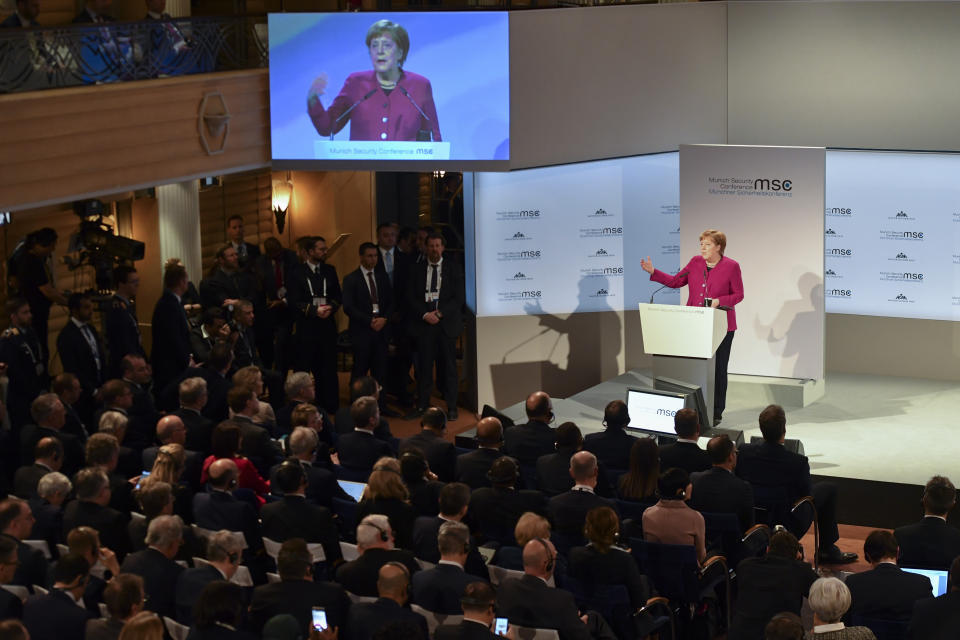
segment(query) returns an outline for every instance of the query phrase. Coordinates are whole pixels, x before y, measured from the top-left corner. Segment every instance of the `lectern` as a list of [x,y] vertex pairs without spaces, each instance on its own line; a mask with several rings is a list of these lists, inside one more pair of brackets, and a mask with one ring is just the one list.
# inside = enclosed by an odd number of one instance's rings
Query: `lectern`
[[653,356],[654,377],[665,376],[701,386],[709,415],[700,419],[701,427],[704,432],[713,424],[715,353],[727,332],[727,316],[726,311],[703,307],[639,303],[644,352]]

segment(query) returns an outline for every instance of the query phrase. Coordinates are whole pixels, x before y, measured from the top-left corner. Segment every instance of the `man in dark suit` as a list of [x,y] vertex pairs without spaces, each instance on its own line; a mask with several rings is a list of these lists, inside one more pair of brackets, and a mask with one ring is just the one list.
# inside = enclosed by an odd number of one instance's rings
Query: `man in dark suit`
[[178,386],[179,406],[172,414],[180,418],[186,429],[185,447],[189,450],[198,451],[203,457],[211,451],[211,439],[214,423],[201,413],[207,402],[207,381],[201,377],[193,377],[180,382]]
[[710,470],[691,474],[693,489],[689,503],[690,507],[702,512],[719,513],[729,513],[737,515],[743,533],[755,523],[753,492],[750,484],[733,474],[737,464],[737,448],[728,435],[724,434],[711,439],[707,446],[707,452],[713,464]]
[[527,423],[507,428],[504,434],[504,452],[518,460],[521,465],[528,466],[536,466],[537,459],[541,456],[555,452],[556,435],[550,425],[554,419],[551,399],[548,394],[542,391],[533,392],[526,400],[525,409],[528,420]]
[[605,432],[588,434],[584,439],[584,449],[596,455],[601,464],[611,469],[626,471],[629,467],[629,458],[631,448],[636,439],[625,431],[630,422],[630,417],[628,413],[626,403],[620,400],[614,400],[606,405],[604,415]]
[[239,500],[229,492],[237,487],[238,470],[235,462],[229,459],[218,459],[209,467],[209,492],[195,494],[193,501],[193,511],[195,523],[202,528],[214,531],[224,529],[235,532],[242,532],[247,543],[249,552],[254,553],[263,547],[260,523],[252,505],[247,502]]
[[[782,446],[786,436],[786,420],[783,408],[778,405],[769,405],[760,413],[759,422],[764,441],[759,444],[746,444],[738,451],[737,474],[753,486],[756,494],[756,487],[782,487],[790,502],[811,494],[815,503],[821,539],[820,553],[822,562],[833,564],[842,564],[856,561],[857,554],[840,550],[835,544],[839,537],[836,514],[837,502],[837,486],[830,482],[821,481],[811,486],[809,463],[806,457],[789,451]],[[812,522],[812,518],[787,520],[788,526],[801,535],[806,532]]]
[[18,595],[4,589],[1,585],[13,584],[14,575],[18,566],[17,540],[9,537],[0,535],[0,620],[15,619],[22,618],[23,603]]
[[164,271],[164,291],[157,303],[152,314],[152,346],[151,353],[153,374],[156,392],[161,392],[167,385],[176,380],[191,364],[190,330],[182,299],[188,288],[188,279],[186,269],[181,264],[171,264]]
[[64,541],[62,529],[63,506],[72,489],[72,484],[66,476],[58,472],[52,472],[45,475],[37,485],[37,496],[29,500],[29,505],[35,519],[35,523],[28,539],[43,540],[47,542],[53,558],[58,558],[56,545]]
[[135,304],[135,298],[139,288],[140,278],[135,268],[125,265],[115,267],[113,274],[116,291],[112,297],[104,322],[108,351],[109,363],[107,375],[112,378],[122,376],[121,361],[124,356],[131,354],[147,357],[143,346]]
[[700,426],[697,414],[693,409],[681,409],[674,415],[674,428],[679,438],[675,443],[660,448],[660,469],[664,470],[675,467],[685,470],[688,474],[709,469],[712,465],[708,454],[699,447],[698,442],[700,435]]
[[944,594],[933,599],[923,599],[916,602],[910,624],[910,638],[917,640],[956,640],[956,631],[960,626],[960,555],[953,560],[950,569],[949,590]]
[[62,373],[55,377],[51,384],[51,391],[57,394],[65,408],[65,423],[61,433],[70,434],[78,438],[82,445],[85,445],[87,439],[91,433],[96,431],[91,424],[83,420],[77,412],[73,405],[78,402],[82,394],[82,388],[77,377],[69,373]]
[[312,555],[303,539],[293,538],[283,543],[276,561],[281,582],[261,585],[254,589],[249,610],[249,621],[251,629],[260,634],[265,623],[275,615],[288,614],[295,617],[305,638],[312,625],[312,606],[324,607],[329,627],[339,627],[339,637],[352,638],[348,626],[350,601],[342,587],[332,582],[314,580]]
[[89,296],[79,293],[74,293],[67,299],[70,316],[57,338],[57,347],[64,371],[74,374],[81,383],[83,393],[76,407],[79,414],[86,419],[93,415],[95,403],[94,395],[106,379],[107,361],[99,333],[91,323],[94,309],[92,301]]
[[874,530],[867,537],[864,543],[865,558],[871,565],[871,570],[847,576],[846,584],[851,594],[851,605],[848,612],[849,616],[859,615],[875,618],[908,620],[914,608],[914,603],[921,599],[933,597],[931,582],[924,576],[902,571],[897,565],[898,546],[897,540],[891,532],[883,530]]
[[[415,520],[413,530],[413,549],[418,559],[437,564],[441,559],[441,550],[438,544],[438,536],[443,525],[449,522],[461,523],[467,515],[471,496],[470,488],[462,483],[448,483],[439,490],[439,516],[421,516]],[[488,579],[489,573],[483,558],[475,548],[471,547],[466,554],[464,561],[460,563],[467,573],[484,580]]]
[[162,394],[162,406],[171,408],[177,404],[179,384],[188,378],[201,377],[206,383],[206,400],[201,410],[202,415],[215,423],[227,419],[229,412],[227,395],[231,387],[231,382],[228,375],[232,367],[233,358],[232,345],[224,342],[219,342],[214,345],[207,362],[203,367],[189,367],[177,378],[168,385]]
[[348,592],[358,596],[377,597],[377,578],[380,568],[391,562],[404,565],[412,576],[420,569],[412,553],[394,547],[394,533],[386,515],[372,514],[363,518],[356,528],[357,549],[360,555],[357,559],[341,564],[336,571],[336,581]]
[[381,420],[377,400],[371,396],[364,396],[355,400],[351,407],[351,416],[355,430],[341,435],[338,440],[338,454],[341,465],[352,469],[363,470],[371,470],[378,459],[384,456],[394,456],[393,451],[387,443],[375,437],[374,430]]
[[519,490],[515,488],[519,475],[516,464],[512,458],[501,456],[492,465],[489,472],[489,479],[492,486],[477,489],[473,491],[470,502],[470,521],[479,523],[479,529],[483,534],[504,544],[513,545],[514,527],[522,514],[531,511],[545,516],[548,511],[546,499],[541,492],[530,490]]
[[335,314],[341,304],[342,296],[338,277],[334,267],[325,263],[327,248],[326,241],[320,236],[306,238],[302,246],[307,260],[291,274],[288,289],[288,300],[294,311],[296,321],[297,347],[299,358],[297,365],[298,370],[309,371],[314,375],[317,401],[331,414],[336,412],[339,402],[339,383],[336,369],[337,347],[337,330]]
[[14,477],[14,494],[23,499],[28,500],[37,496],[37,486],[41,478],[48,473],[60,470],[63,460],[63,446],[59,439],[52,437],[44,437],[39,440],[34,449],[34,462],[29,465],[25,465],[16,470]]
[[[144,470],[151,470],[161,447],[170,444],[178,444],[185,447],[187,430],[181,418],[175,415],[166,415],[158,421],[156,427],[156,437],[160,445],[144,449],[142,453],[142,464]],[[203,462],[203,454],[184,448],[185,455],[184,470],[181,479],[196,490],[200,488],[200,479]]]
[[227,230],[228,243],[234,250],[237,254],[239,267],[245,269],[253,264],[261,254],[258,244],[249,243],[245,241],[243,218],[240,214],[234,214],[228,219]]
[[308,484],[307,476],[298,459],[288,459],[281,464],[275,475],[278,488],[284,493],[281,500],[265,504],[261,509],[262,531],[264,536],[275,541],[283,542],[291,538],[301,538],[310,543],[322,543],[327,564],[334,566],[341,561],[342,556],[339,545],[337,528],[331,511],[325,507],[308,502],[305,496]]
[[117,640],[126,622],[135,615],[143,610],[144,600],[144,595],[143,581],[141,577],[133,574],[121,574],[112,578],[103,591],[104,602],[107,608],[108,617],[88,620],[86,625],[85,640]]
[[31,414],[35,424],[28,424],[20,430],[20,443],[21,459],[25,465],[33,462],[36,445],[43,438],[51,437],[58,439],[63,447],[63,463],[61,469],[65,475],[71,475],[82,467],[84,460],[83,447],[77,437],[62,432],[65,421],[65,409],[57,394],[45,393],[36,397],[31,404]]
[[175,591],[176,620],[180,623],[188,626],[193,623],[193,607],[206,585],[215,580],[223,580],[230,581],[236,573],[242,558],[242,541],[234,533],[224,530],[220,530],[212,535],[208,540],[205,557],[208,562],[183,571],[177,581]]
[[428,407],[433,386],[433,369],[435,361],[444,379],[437,381],[446,401],[448,418],[455,421],[458,417],[457,403],[458,387],[458,377],[456,363],[455,342],[463,330],[462,308],[465,302],[465,287],[463,274],[459,265],[451,259],[444,259],[445,240],[442,234],[434,233],[429,236],[426,242],[428,260],[414,267],[408,286],[407,304],[411,334],[416,338],[418,362],[418,411],[423,412]]
[[430,612],[453,615],[462,613],[460,601],[466,587],[470,583],[477,580],[477,576],[467,573],[464,568],[471,548],[469,528],[460,522],[449,521],[440,525],[436,538],[436,543],[439,550],[439,562],[434,568],[419,572],[413,577],[412,592],[412,601]]
[[[29,303],[21,298],[9,298],[5,304],[10,323],[9,327],[3,331],[0,341],[0,361],[7,365],[8,384],[6,405],[12,429],[11,434],[16,438],[22,426],[31,422],[30,407],[32,402],[42,391],[46,385],[48,361],[41,341],[31,325],[32,313]],[[29,460],[20,460],[23,464]]]
[[523,551],[524,576],[517,578],[508,578],[499,585],[497,596],[497,614],[508,618],[511,623],[525,626],[558,630],[561,640],[588,640],[591,636],[587,626],[580,617],[579,611],[573,597],[569,592],[548,586],[547,581],[552,577],[556,563],[557,552],[551,541],[538,538],[528,542]]
[[182,522],[179,516],[160,515],[153,519],[149,525],[146,539],[147,549],[129,554],[121,564],[121,572],[139,575],[143,578],[145,593],[147,597],[145,608],[161,616],[176,617],[176,594],[178,580],[185,569],[174,561],[183,542]]
[[583,526],[587,512],[596,507],[607,506],[617,510],[614,502],[596,495],[595,491],[599,471],[596,456],[586,451],[579,451],[570,458],[569,472],[575,483],[571,490],[553,497],[549,502],[549,512],[556,531],[577,538],[583,538]]
[[111,496],[110,481],[105,471],[98,467],[89,467],[80,471],[75,478],[74,486],[76,493],[76,499],[68,504],[64,510],[63,521],[63,538],[75,527],[86,526],[93,528],[99,533],[102,544],[112,550],[121,562],[130,548],[130,542],[127,533],[128,516],[108,506]]
[[387,379],[383,382],[387,391],[396,396],[401,405],[409,406],[411,400],[407,389],[412,358],[410,339],[405,321],[407,289],[412,265],[410,258],[397,247],[397,229],[395,223],[380,223],[377,228],[377,241],[378,259],[375,269],[378,275],[385,276],[392,289],[395,306],[392,314],[388,319],[388,337],[395,347],[388,359]]
[[250,274],[241,268],[238,252],[231,244],[225,244],[219,248],[216,254],[217,265],[209,275],[200,282],[199,291],[201,298],[201,302],[205,309],[224,309],[229,312],[242,299],[252,299],[255,293],[255,284]]
[[434,640],[496,640],[500,637],[490,631],[495,619],[496,593],[492,587],[485,582],[476,581],[467,585],[461,597],[460,603],[463,611],[463,620],[458,624],[441,626],[435,631]]
[[549,497],[556,496],[569,490],[573,486],[574,481],[570,474],[570,459],[577,452],[581,450],[584,442],[579,428],[572,422],[564,422],[554,432],[556,439],[556,452],[541,456],[537,459],[536,468],[537,488]]
[[129,422],[127,433],[126,444],[132,448],[140,450],[155,443],[155,428],[160,417],[150,387],[152,375],[151,369],[142,355],[128,354],[121,359],[121,379],[128,387],[132,395],[132,402],[128,410]]
[[475,440],[478,446],[475,450],[459,455],[456,460],[455,467],[455,480],[466,484],[473,489],[490,486],[488,475],[490,468],[495,460],[502,456],[500,449],[503,443],[503,430],[501,422],[498,418],[490,416],[482,419],[477,423]]
[[233,387],[228,394],[228,404],[234,415],[232,421],[240,427],[242,436],[241,453],[251,460],[255,464],[262,475],[267,476],[271,467],[282,457],[278,448],[271,439],[269,431],[253,421],[253,417],[259,415],[259,401],[255,391],[242,387]]
[[190,344],[194,361],[201,365],[206,363],[214,346],[218,342],[228,342],[232,345],[232,338],[231,329],[226,325],[225,313],[223,309],[218,307],[211,307],[205,309],[201,315],[199,324],[190,328]]
[[15,12],[2,22],[0,22],[0,28],[9,28],[32,27],[40,26],[36,19],[39,15],[40,11],[40,4],[39,0],[17,0]]
[[87,620],[93,617],[82,605],[82,598],[88,579],[90,566],[85,558],[71,553],[60,558],[55,567],[53,587],[47,595],[36,595],[28,599],[23,608],[23,622],[30,633],[30,637],[39,639],[52,638],[67,640],[84,640],[85,627]]
[[114,22],[116,19],[105,12],[110,8],[112,0],[86,0],[85,7],[73,20],[73,24],[90,23]]
[[[371,640],[380,630],[395,622],[407,622],[420,629],[422,638],[428,638],[429,634],[426,619],[421,615],[405,607],[409,596],[410,574],[402,564],[389,562],[380,568],[377,581],[377,598],[376,602],[356,604],[351,608],[349,622],[352,635],[355,640]],[[392,637],[389,633],[384,637]]]
[[904,566],[941,569],[948,569],[954,558],[960,555],[960,530],[947,523],[947,516],[955,505],[956,499],[956,490],[948,478],[941,476],[935,476],[927,482],[922,499],[924,518],[916,523],[895,528],[894,534],[899,545],[899,563]]
[[18,565],[11,581],[12,584],[24,586],[32,590],[32,585],[36,585],[47,586],[47,561],[42,552],[24,543],[23,540],[28,539],[35,522],[32,512],[28,503],[17,499],[9,498],[0,502],[0,535],[16,543]]
[[351,380],[368,373],[379,381],[386,381],[388,342],[387,322],[393,313],[395,304],[393,290],[387,274],[375,270],[378,258],[377,246],[365,241],[359,248],[360,266],[343,279],[343,309],[349,319],[349,330],[353,352],[353,364]]
[[293,314],[287,300],[287,289],[290,276],[299,265],[295,252],[282,247],[281,243],[274,237],[269,237],[263,242],[264,254],[254,263],[254,272],[262,288],[266,312],[258,315],[257,330],[261,356],[265,364],[282,373],[291,369]]
[[[338,483],[335,474],[331,471],[314,463],[319,441],[316,431],[307,427],[296,427],[290,435],[288,445],[291,457],[298,461],[306,474],[307,484],[305,496],[310,503],[333,509],[332,497],[351,502],[355,502],[353,498],[343,490]],[[277,473],[284,463],[272,467],[270,476],[272,492],[276,495],[284,495],[278,483]]]
[[[339,408],[335,415],[335,427],[338,434],[351,433],[354,429],[354,424],[351,414],[352,404],[359,398],[365,396],[373,396],[380,405],[381,387],[375,379],[369,376],[362,376],[353,380],[349,385],[351,405]],[[388,422],[381,412],[380,419],[373,431],[375,437],[389,444],[393,450],[397,447],[397,440],[393,436]]]
[[453,480],[456,461],[456,449],[454,444],[444,439],[446,427],[446,417],[442,409],[435,407],[431,407],[426,410],[421,417],[421,431],[414,435],[402,441],[400,449],[402,451],[407,448],[416,448],[422,451],[430,466],[430,470],[435,473],[440,481],[449,482]]

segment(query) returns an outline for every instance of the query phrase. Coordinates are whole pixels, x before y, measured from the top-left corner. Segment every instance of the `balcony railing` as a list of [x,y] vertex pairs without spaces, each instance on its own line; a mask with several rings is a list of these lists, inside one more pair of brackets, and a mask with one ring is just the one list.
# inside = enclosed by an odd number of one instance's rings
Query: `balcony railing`
[[65,27],[0,30],[0,92],[4,93],[126,81],[220,71],[268,67],[268,57],[266,17],[203,17],[153,21],[75,25]]

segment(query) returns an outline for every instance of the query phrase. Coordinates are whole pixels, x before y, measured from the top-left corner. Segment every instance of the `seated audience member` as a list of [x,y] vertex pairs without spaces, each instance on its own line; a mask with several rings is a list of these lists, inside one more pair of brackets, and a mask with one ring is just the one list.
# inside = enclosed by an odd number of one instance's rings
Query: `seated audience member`
[[674,415],[674,429],[678,437],[676,443],[660,447],[660,469],[679,468],[685,470],[688,474],[709,469],[711,464],[708,454],[699,447],[698,442],[700,435],[700,425],[697,413],[692,409],[681,409]]
[[36,19],[40,13],[40,2],[37,0],[17,0],[15,4],[15,11],[0,24],[0,28],[38,27],[40,24]]
[[262,477],[253,463],[240,453],[242,440],[241,427],[232,421],[224,421],[217,425],[212,435],[212,454],[205,459],[201,475],[201,482],[207,482],[210,474],[210,467],[218,460],[231,460],[238,470],[237,487],[245,489],[250,489],[259,496],[266,496],[270,490],[269,485]]
[[370,514],[382,514],[388,517],[391,529],[395,536],[397,545],[405,550],[413,547],[412,537],[414,520],[418,516],[409,502],[411,496],[402,478],[400,463],[394,458],[388,457],[379,459],[369,477],[357,509],[357,522],[361,521]]
[[84,634],[87,621],[94,617],[82,604],[82,598],[89,575],[90,566],[84,558],[78,555],[70,553],[62,556],[56,564],[53,575],[53,586],[47,595],[34,595],[25,602],[23,609],[23,622],[31,637],[42,640],[50,639],[63,640],[84,640]]
[[198,564],[193,568],[185,569],[178,577],[175,590],[176,621],[189,627],[193,621],[193,606],[208,583],[218,580],[230,581],[236,573],[240,565],[243,548],[242,541],[233,533],[223,529],[210,536],[207,545],[205,557],[209,564]]
[[753,492],[750,484],[733,474],[737,464],[737,451],[736,446],[727,434],[711,438],[707,446],[707,452],[711,459],[713,467],[707,471],[691,473],[692,495],[689,501],[689,506],[701,512],[733,514],[737,516],[742,533],[754,525],[754,507]]
[[490,486],[488,474],[494,461],[502,455],[500,449],[503,443],[503,428],[500,420],[494,417],[482,418],[477,424],[475,440],[479,448],[458,456],[455,467],[455,477],[456,481],[465,483],[472,489]]
[[928,640],[956,640],[956,631],[960,626],[960,555],[951,564],[949,575],[949,587],[946,593],[932,599],[923,599],[916,602],[909,627],[910,631],[909,638]]
[[107,412],[114,411],[127,417],[133,405],[134,394],[132,389],[126,382],[121,379],[109,379],[100,387],[98,396],[101,403],[100,407],[94,414],[93,419],[93,423],[99,426],[102,415]]
[[[837,486],[830,482],[820,481],[812,485],[807,457],[787,450],[783,445],[786,435],[786,418],[782,406],[770,405],[759,414],[759,423],[764,442],[757,444],[746,444],[738,450],[737,474],[753,486],[756,494],[757,487],[781,488],[786,492],[788,501],[793,502],[807,495],[813,496],[820,532],[820,562],[832,564],[842,564],[856,561],[857,554],[840,550],[836,545],[839,535],[836,512],[837,506]],[[785,524],[797,535],[804,535],[812,522],[812,517],[799,518],[785,514]]]
[[32,464],[23,466],[17,469],[14,475],[14,494],[25,500],[37,497],[37,486],[41,478],[48,473],[59,471],[63,462],[63,446],[59,439],[52,437],[44,437],[39,440],[34,449],[34,460]]
[[[448,483],[441,488],[439,496],[439,516],[419,516],[414,523],[413,532],[413,551],[419,559],[436,564],[441,556],[437,540],[441,526],[447,522],[462,522],[467,514],[471,495],[470,488],[462,483]],[[475,548],[470,547],[464,566],[466,572],[484,580],[488,579],[489,573],[483,558]]]
[[172,443],[160,447],[149,476],[141,480],[139,484],[141,491],[156,482],[163,482],[170,485],[174,502],[173,510],[175,514],[180,516],[186,522],[192,522],[192,491],[181,480],[183,476],[186,463],[186,453],[181,444]]
[[811,566],[803,561],[803,550],[796,537],[782,529],[771,536],[767,553],[764,557],[744,559],[736,567],[738,586],[738,596],[734,604],[732,626],[728,636],[729,640],[752,640],[761,636],[768,621],[776,614],[784,611],[799,615],[804,597],[808,594],[810,586],[819,577]]
[[259,522],[256,512],[250,503],[237,499],[231,492],[237,487],[238,469],[234,460],[225,458],[213,462],[209,467],[209,492],[195,494],[193,501],[193,514],[196,525],[204,529],[215,531],[223,529],[242,532],[247,543],[249,553],[254,553],[262,548],[262,536]]
[[318,442],[314,456],[314,463],[333,472],[334,468],[330,450],[336,436],[329,425],[325,424],[325,412],[320,408],[312,404],[301,403],[293,411],[290,416],[290,424],[292,429],[299,427],[305,427],[314,432]]
[[206,309],[202,314],[199,325],[190,330],[190,343],[193,355],[194,361],[200,364],[205,364],[209,359],[212,350],[217,342],[231,342],[231,328],[227,325],[223,309],[216,307]]
[[82,467],[84,459],[83,445],[78,437],[62,431],[65,424],[65,408],[57,395],[53,393],[45,393],[36,397],[30,404],[30,412],[33,424],[22,425],[20,431],[21,464],[33,464],[36,445],[42,438],[49,437],[58,439],[62,444],[64,453],[61,471],[70,476]]
[[608,507],[596,507],[587,513],[584,528],[585,535],[589,542],[587,546],[572,548],[569,554],[568,574],[581,582],[588,591],[595,585],[622,585],[626,587],[634,610],[643,607],[650,595],[649,588],[630,552],[616,545],[619,531],[619,523],[616,513]]
[[[338,483],[335,474],[325,467],[315,463],[317,452],[320,445],[316,431],[311,428],[303,426],[295,426],[288,440],[288,446],[291,458],[298,461],[306,473],[308,484],[306,492],[307,501],[329,508],[333,507],[332,497],[351,502],[355,500],[341,488]],[[271,489],[274,495],[282,495],[276,481],[276,473],[282,465],[276,465],[271,471]],[[317,409],[311,405],[303,405],[315,414]]]
[[864,543],[865,559],[871,564],[871,570],[847,576],[846,583],[851,595],[850,614],[887,619],[909,619],[916,601],[920,599],[933,597],[931,582],[924,576],[902,571],[897,565],[898,547],[896,538],[889,531],[875,530],[868,535]]
[[[143,468],[141,453],[124,444],[126,436],[129,419],[125,414],[112,410],[101,413],[98,422],[98,433],[113,435],[118,441],[118,457],[116,467],[107,471],[110,473],[116,472],[126,479],[139,474]],[[87,464],[91,465],[88,459]]]
[[[119,564],[113,551],[106,547],[101,546],[99,535],[96,530],[85,526],[72,529],[66,537],[66,542],[69,552],[83,557],[88,563],[91,569],[83,595],[83,604],[92,615],[99,616],[99,603],[103,602],[105,589],[109,578],[120,574]],[[95,566],[98,570],[94,571]]]
[[201,414],[207,402],[207,384],[203,377],[191,377],[180,382],[178,386],[179,408],[170,414],[181,419],[186,429],[184,447],[190,451],[195,451],[204,456],[211,451],[211,440],[214,424],[212,420]]
[[787,612],[782,612],[775,615],[767,625],[764,630],[764,640],[803,640],[805,635],[803,624],[799,616],[793,613]]
[[45,475],[40,481],[37,488],[38,497],[30,500],[29,504],[35,520],[29,539],[38,539],[46,541],[54,558],[57,558],[56,544],[63,541],[62,532],[63,505],[73,488],[72,484],[66,476],[58,472],[53,472]]
[[117,471],[121,449],[117,437],[109,433],[99,432],[91,435],[86,444],[86,459],[88,468],[99,468],[107,475],[110,492],[109,506],[125,515],[136,508],[135,502],[132,495],[134,487],[129,481],[130,476],[125,476]]
[[[295,409],[302,404],[307,404],[315,407],[315,387],[313,378],[309,372],[298,371],[290,374],[285,381],[284,387],[286,402],[276,413],[276,432],[278,436],[288,434],[292,431],[291,416]],[[324,410],[322,417],[323,421],[323,429],[328,432],[333,426]]]
[[62,373],[54,378],[51,384],[51,391],[57,394],[65,409],[65,423],[62,432],[76,436],[83,446],[90,434],[89,422],[81,418],[74,406],[79,400],[82,390],[79,380],[71,373]]
[[322,543],[327,563],[334,566],[342,560],[337,528],[331,511],[325,507],[308,502],[305,496],[308,484],[307,476],[301,464],[295,459],[288,459],[277,469],[276,478],[283,496],[281,500],[265,504],[261,510],[262,532],[265,537],[281,542],[291,538],[301,538],[310,543]]
[[[234,388],[245,388],[251,390],[258,399],[258,412],[251,416],[254,422],[272,432],[276,430],[276,420],[275,411],[270,403],[261,399],[265,397],[264,372],[259,367],[247,365],[236,369],[231,378]],[[283,402],[283,393],[282,384],[278,388],[271,386],[276,397],[269,400],[276,400],[280,406]],[[275,382],[279,385],[279,379]]]
[[657,483],[660,475],[659,448],[655,438],[648,438],[642,437],[636,439],[630,450],[629,464],[627,473],[620,476],[617,485],[617,492],[619,497],[624,500],[642,502],[654,502],[656,498]]
[[30,506],[27,502],[14,498],[9,498],[0,502],[0,536],[11,540],[16,544],[18,565],[10,584],[25,586],[32,589],[32,585],[46,586],[48,582],[47,575],[47,562],[43,552],[22,542],[29,538],[35,522]]
[[[335,415],[335,424],[337,432],[341,434],[352,432],[355,427],[355,423],[352,417],[352,407],[354,402],[361,397],[369,396],[379,400],[381,388],[377,381],[373,378],[368,376],[362,376],[357,378],[350,383],[350,406],[342,407],[338,409]],[[380,419],[373,430],[375,437],[388,443],[394,440],[387,420],[381,415]]]
[[133,574],[118,574],[107,584],[103,594],[108,613],[107,617],[90,619],[86,622],[85,640],[118,640],[126,622],[135,616],[143,610],[145,593],[143,587],[143,581],[141,577]]
[[156,518],[150,522],[146,539],[147,549],[132,553],[121,564],[121,572],[139,575],[144,579],[144,588],[147,598],[145,607],[159,615],[176,618],[175,598],[177,582],[184,568],[174,561],[183,541],[183,525],[180,517],[163,515]]
[[515,488],[519,477],[517,465],[513,459],[507,456],[502,456],[493,463],[488,474],[492,486],[474,490],[471,497],[469,513],[473,522],[477,522],[482,533],[499,541],[503,544],[509,543],[515,526],[521,515],[529,511],[543,515],[547,515],[547,502],[542,493],[534,490],[519,490]]
[[595,494],[599,473],[596,456],[588,451],[581,451],[571,456],[569,472],[574,481],[574,486],[568,491],[550,499],[548,509],[556,531],[574,539],[583,539],[583,525],[587,512],[599,506],[606,506],[616,511],[614,502]]
[[851,597],[849,589],[840,579],[832,577],[818,579],[811,585],[808,598],[809,603],[814,615],[814,626],[810,638],[818,640],[877,640],[874,634],[869,628],[856,626],[846,627],[841,620],[851,605]]
[[181,418],[175,415],[166,415],[156,423],[156,438],[160,446],[151,446],[142,451],[142,469],[149,469],[153,467],[160,449],[164,445],[176,444],[183,448],[185,457],[184,461],[183,480],[195,491],[200,485],[200,475],[203,462],[203,458],[200,452],[190,450],[186,448],[187,428]]
[[394,536],[387,516],[380,514],[373,514],[365,517],[356,527],[357,548],[360,555],[357,559],[340,565],[336,572],[336,581],[349,592],[355,595],[372,597],[377,595],[376,585],[378,572],[383,565],[391,561],[403,563],[412,575],[419,570],[419,566],[411,552],[394,548]]
[[695,547],[698,562],[702,563],[706,558],[705,541],[705,523],[702,515],[685,504],[690,498],[692,489],[687,472],[678,468],[669,468],[660,477],[658,484],[659,502],[643,511],[642,524],[645,540],[662,544],[691,545]]
[[552,407],[552,403],[549,395],[541,391],[533,392],[526,400],[525,407],[528,422],[507,428],[504,434],[504,452],[517,459],[520,465],[527,466],[534,466],[540,456],[552,453],[555,449],[555,435],[550,425],[555,418]]
[[410,448],[415,448],[421,450],[429,463],[430,468],[441,482],[451,482],[454,478],[456,451],[454,444],[444,439],[447,419],[443,410],[437,407],[430,407],[421,416],[421,431],[414,435],[402,441],[400,451]]
[[373,468],[374,464],[382,457],[394,455],[392,450],[386,442],[376,437],[374,431],[380,420],[380,413],[376,398],[369,396],[362,396],[354,401],[350,409],[350,415],[354,426],[354,430],[345,433],[341,431],[337,444],[340,464],[347,468],[365,471]]
[[20,619],[22,617],[23,605],[20,597],[2,588],[2,585],[13,584],[14,575],[18,566],[17,547],[17,541],[7,536],[0,536],[0,621],[12,618]]
[[574,422],[564,422],[554,431],[556,439],[556,451],[539,457],[536,463],[537,488],[549,497],[555,496],[567,491],[575,484],[570,472],[570,460],[572,456],[583,448],[583,438],[580,430]]
[[440,528],[436,538],[440,556],[439,560],[434,568],[418,572],[413,578],[412,591],[412,601],[431,612],[446,614],[461,614],[460,599],[467,585],[476,580],[477,576],[466,573],[464,567],[471,548],[469,527],[459,522],[445,522]]
[[160,617],[148,611],[143,611],[134,615],[125,623],[118,640],[163,640],[165,637],[165,627]]
[[300,632],[306,636],[312,625],[312,607],[319,606],[325,609],[329,627],[338,627],[340,637],[350,638],[347,626],[350,601],[342,587],[336,583],[313,580],[313,559],[305,541],[300,538],[290,538],[282,544],[277,560],[280,582],[261,585],[254,589],[249,609],[250,628],[259,633],[266,622],[276,615],[291,614],[297,621]]
[[[493,588],[485,582],[478,581],[469,583],[460,598],[460,603],[463,613],[463,620],[457,624],[441,626],[435,631],[434,640],[497,640],[498,636],[491,631],[496,615],[495,610],[496,594]],[[511,632],[508,626],[508,634]]]
[[174,500],[172,487],[169,483],[161,481],[154,481],[146,486],[142,486],[135,494],[140,507],[140,512],[145,518],[131,518],[127,527],[130,539],[132,551],[140,551],[146,548],[145,541],[149,524],[152,520],[161,515],[174,515]]
[[376,602],[356,604],[351,607],[349,625],[354,640],[372,640],[380,629],[396,621],[408,621],[418,626],[424,639],[430,637],[425,617],[406,608],[410,585],[410,572],[402,562],[388,562],[379,569],[376,584],[378,597]]
[[954,558],[960,555],[960,530],[947,523],[947,516],[956,503],[956,490],[948,478],[941,476],[934,476],[926,484],[922,499],[924,518],[916,523],[895,528],[894,535],[899,545],[900,552],[899,563],[904,566],[943,569],[949,568]]
[[439,492],[444,485],[437,480],[437,476],[432,471],[426,458],[419,449],[411,448],[402,452],[399,461],[399,467],[403,481],[410,495],[409,501],[416,516],[435,516],[438,511]]
[[585,437],[583,445],[584,449],[596,455],[601,464],[611,469],[620,470],[628,470],[630,451],[631,447],[637,438],[627,433],[625,428],[631,423],[626,403],[621,400],[614,400],[607,404],[604,413],[604,423],[606,427],[604,432],[590,434]]
[[269,430],[256,422],[260,412],[260,403],[256,392],[245,386],[235,386],[228,394],[228,403],[231,410],[231,422],[239,427],[241,434],[241,441],[239,452],[251,461],[261,474],[268,474],[270,467],[280,459],[280,451],[271,439]]
[[496,566],[519,571],[523,571],[522,551],[528,542],[536,538],[549,539],[551,535],[551,523],[544,517],[534,512],[526,512],[520,516],[514,529],[514,535],[517,546],[500,546],[497,550],[491,563]]
[[194,609],[194,623],[188,637],[192,640],[256,640],[257,636],[240,629],[243,617],[243,588],[227,581],[216,580],[206,585],[197,600]]

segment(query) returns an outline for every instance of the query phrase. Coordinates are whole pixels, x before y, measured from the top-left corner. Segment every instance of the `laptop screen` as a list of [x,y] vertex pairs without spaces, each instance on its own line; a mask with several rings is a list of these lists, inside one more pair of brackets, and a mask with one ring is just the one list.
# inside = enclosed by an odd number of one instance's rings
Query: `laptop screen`
[[948,585],[948,570],[937,570],[902,567],[904,571],[913,573],[927,577],[931,581],[934,598],[946,593]]
[[358,502],[360,501],[363,492],[367,484],[353,481],[339,480],[337,481],[341,488]]
[[677,411],[684,408],[685,398],[682,394],[646,389],[627,389],[627,406],[630,417],[630,428],[666,434],[675,435],[674,422],[674,417]]

